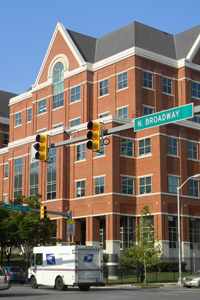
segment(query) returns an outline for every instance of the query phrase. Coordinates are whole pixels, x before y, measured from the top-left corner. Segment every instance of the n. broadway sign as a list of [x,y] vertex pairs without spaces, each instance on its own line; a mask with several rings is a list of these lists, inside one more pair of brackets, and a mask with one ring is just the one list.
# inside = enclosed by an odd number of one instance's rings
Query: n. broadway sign
[[163,125],[169,123],[174,122],[185,119],[194,117],[193,103],[189,104],[160,112],[138,118],[135,119],[134,130],[135,132],[140,130],[147,129],[151,128],[152,127]]

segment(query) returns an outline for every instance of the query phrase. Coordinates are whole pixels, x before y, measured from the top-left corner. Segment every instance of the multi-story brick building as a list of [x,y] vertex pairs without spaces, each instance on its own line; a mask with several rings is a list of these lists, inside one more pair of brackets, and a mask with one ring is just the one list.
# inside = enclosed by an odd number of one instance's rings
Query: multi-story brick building
[[[178,257],[177,210],[177,189],[188,177],[199,173],[200,139],[200,110],[198,106],[200,98],[200,26],[174,36],[139,23],[134,22],[126,26],[97,39],[65,29],[63,25],[58,22],[35,82],[29,91],[10,99],[10,140],[7,148],[0,150],[0,165],[1,197],[6,194],[8,199],[14,200],[17,193],[30,196],[38,192],[42,195],[42,203],[46,205],[48,210],[66,212],[71,210],[73,218],[76,222],[76,235],[74,240],[89,245],[102,244],[106,253],[118,253],[134,239],[134,229],[140,216],[140,212],[144,205],[148,205],[152,214],[152,221],[163,243],[163,257]],[[86,140],[50,149],[54,161],[50,164],[40,162],[30,163],[31,144],[35,141],[35,135],[44,131],[51,136],[51,142],[55,143],[86,135],[88,120],[103,120],[105,129],[132,123],[136,117],[153,113],[187,104],[194,102],[195,118],[136,132],[132,129],[109,135],[102,153],[98,154],[86,148]],[[191,179],[181,190],[181,230],[183,257],[192,256],[193,251],[200,257],[200,219],[199,182]],[[50,215],[52,222],[57,223],[57,237],[66,240],[66,217]],[[8,164],[7,178],[4,173]]]

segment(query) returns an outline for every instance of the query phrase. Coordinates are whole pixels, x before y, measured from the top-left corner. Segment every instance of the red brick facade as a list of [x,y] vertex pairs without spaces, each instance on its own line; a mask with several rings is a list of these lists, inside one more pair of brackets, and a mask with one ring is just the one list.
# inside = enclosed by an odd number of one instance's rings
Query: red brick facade
[[[70,138],[69,134],[64,132],[70,129],[72,120],[80,118],[80,125],[75,126],[72,138],[83,136],[87,134],[87,121],[99,119],[101,114],[108,113],[106,117],[102,118],[107,129],[133,122],[135,118],[143,115],[143,107],[150,107],[156,112],[187,104],[193,102],[197,113],[199,101],[197,97],[192,97],[192,82],[200,82],[200,54],[198,50],[192,62],[174,60],[170,62],[154,53],[151,55],[132,53],[114,56],[93,64],[84,61],[78,49],[60,24],[58,24],[35,83],[28,92],[10,100],[10,139],[8,148],[0,150],[0,196],[7,194],[9,200],[13,200],[14,192],[15,158],[23,158],[23,174],[22,195],[29,196],[30,190],[30,161],[31,145],[35,140],[35,135],[42,130],[53,137],[51,143],[57,143]],[[73,143],[69,146],[57,147],[56,178],[56,198],[47,200],[47,164],[39,162],[39,192],[42,196],[42,203],[46,205],[48,210],[64,212],[72,210],[72,217],[76,222],[76,236],[71,240],[89,244],[98,244],[104,240],[105,253],[120,253],[120,249],[128,245],[124,239],[137,223],[143,206],[147,204],[153,217],[154,226],[163,243],[163,256],[168,257],[178,257],[177,239],[170,241],[175,243],[170,247],[169,217],[177,217],[177,195],[169,191],[169,176],[175,175],[179,180],[179,186],[190,176],[199,173],[200,142],[200,125],[191,120],[157,127],[137,132],[128,130],[107,136],[111,142],[105,146],[105,154],[96,157],[93,152],[85,147],[85,158],[77,161],[77,146],[87,142]],[[183,256],[187,257],[191,256],[189,219],[200,220],[200,205],[198,197],[189,196],[189,187],[187,183],[181,190],[181,229],[181,235],[183,243]],[[54,66],[60,60],[64,65],[64,104],[60,107],[53,109],[52,71]],[[57,238],[67,241],[66,228],[66,218],[55,215],[48,215],[52,220],[56,220],[58,228],[57,233]],[[133,179],[133,194],[122,193],[122,181],[124,177]],[[151,192],[145,193],[140,193],[140,178],[151,177]],[[168,137],[177,139],[178,155],[168,155]],[[150,139],[150,153],[140,156],[139,149],[140,140]],[[122,138],[132,143],[133,155],[123,155],[121,148]],[[197,144],[197,157],[193,159],[188,159],[188,141]],[[143,84],[143,71],[152,74],[153,88],[146,88]],[[104,192],[96,195],[95,184],[95,178],[104,177]],[[80,181],[85,181],[85,197],[76,197],[76,183]],[[127,72],[127,87],[118,90],[118,75]],[[80,101],[71,102],[71,89],[80,85]],[[163,77],[169,78],[172,85],[172,93],[163,93]],[[100,82],[108,79],[108,94],[99,97]],[[46,98],[46,113],[38,114],[38,102]],[[125,107],[129,108],[127,118],[118,116],[119,110]],[[21,112],[21,126],[15,126],[16,114]],[[4,164],[8,162],[8,179],[4,178]],[[28,108],[32,108],[32,120],[28,122]],[[134,226],[122,225],[126,217],[124,224],[132,219]],[[173,229],[177,237],[177,230],[176,225]],[[62,126],[54,129],[57,124]]]

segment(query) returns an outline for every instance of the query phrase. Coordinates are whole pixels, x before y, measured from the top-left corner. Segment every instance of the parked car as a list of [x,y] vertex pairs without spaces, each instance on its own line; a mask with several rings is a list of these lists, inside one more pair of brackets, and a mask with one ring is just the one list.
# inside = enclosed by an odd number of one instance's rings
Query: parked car
[[4,267],[0,266],[0,290],[5,290],[10,288],[9,277],[7,270]]
[[5,266],[5,268],[8,272],[10,279],[9,279],[11,284],[13,282],[18,282],[22,284],[24,284],[26,280],[26,275],[24,271],[19,267],[11,266]]
[[198,270],[195,274],[191,275],[189,275],[183,278],[183,286],[189,288],[196,286],[200,286],[200,270]]

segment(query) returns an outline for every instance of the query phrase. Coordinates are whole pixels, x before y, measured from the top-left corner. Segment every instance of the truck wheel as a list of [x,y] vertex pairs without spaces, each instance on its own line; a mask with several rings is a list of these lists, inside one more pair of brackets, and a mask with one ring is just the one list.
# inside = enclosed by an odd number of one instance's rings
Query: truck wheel
[[90,289],[90,285],[85,285],[83,286],[79,286],[79,289],[82,291],[88,291]]
[[62,291],[65,289],[65,286],[63,282],[63,280],[60,276],[56,278],[55,286],[57,290]]
[[35,276],[32,276],[31,279],[31,286],[33,289],[37,289],[38,287],[37,282]]

